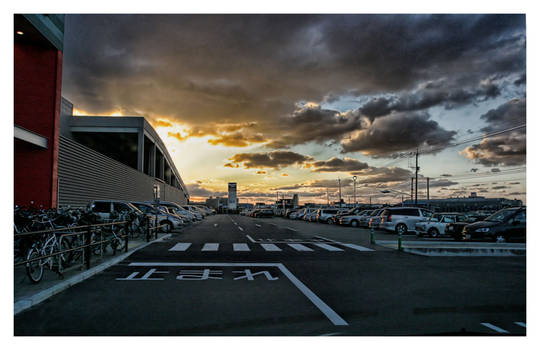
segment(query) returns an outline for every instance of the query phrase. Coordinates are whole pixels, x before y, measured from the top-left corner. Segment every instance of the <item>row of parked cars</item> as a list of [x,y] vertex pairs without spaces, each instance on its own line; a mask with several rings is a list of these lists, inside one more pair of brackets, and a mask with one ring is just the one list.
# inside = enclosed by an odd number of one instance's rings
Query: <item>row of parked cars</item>
[[215,214],[215,211],[205,206],[199,205],[182,205],[172,202],[162,201],[158,202],[148,201],[144,202],[134,201],[104,200],[96,200],[89,203],[89,208],[104,221],[110,220],[113,213],[128,212],[140,215],[149,215],[153,220],[157,219],[158,225],[166,225],[166,231],[169,232],[175,229],[181,228],[194,222],[200,221],[206,216]]
[[443,237],[441,236],[452,237],[456,240],[489,240],[497,242],[516,241],[525,241],[526,231],[526,207],[506,208],[489,215],[479,215],[475,213],[468,214],[452,212],[435,213],[425,208],[407,207],[387,207],[385,208],[368,209],[358,208],[349,209],[333,208],[305,208],[288,212],[284,215],[290,219],[300,219],[330,224],[337,224],[355,227],[362,227],[388,231],[400,234],[414,233],[418,236]]

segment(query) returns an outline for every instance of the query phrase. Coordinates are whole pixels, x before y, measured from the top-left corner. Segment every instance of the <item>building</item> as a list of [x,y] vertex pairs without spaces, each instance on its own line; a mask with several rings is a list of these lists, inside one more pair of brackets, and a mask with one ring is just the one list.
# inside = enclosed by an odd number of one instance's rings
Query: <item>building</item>
[[154,196],[154,185],[159,188],[160,199],[183,204],[189,203],[189,195],[186,187],[165,145],[150,124],[142,117],[72,116],[73,105],[67,100],[62,98],[62,105],[60,147],[58,165],[59,191],[58,196],[60,205],[83,206],[92,200],[106,198],[125,200],[152,200]]
[[[441,212],[462,212],[482,210],[493,211],[508,207],[515,207],[523,205],[522,201],[517,199],[511,200],[504,198],[489,198],[478,196],[473,192],[470,197],[462,197],[442,199],[418,200],[417,202],[417,206],[428,208]],[[405,200],[403,203],[404,206],[414,206],[415,204],[414,200]]]
[[236,210],[238,201],[237,200],[237,183],[231,183],[228,183],[228,204],[227,208],[230,210]]
[[27,207],[32,201],[36,206],[53,207],[57,206],[58,182],[57,168],[58,164],[61,94],[64,21],[64,15],[32,15],[14,14],[14,21],[14,204]]

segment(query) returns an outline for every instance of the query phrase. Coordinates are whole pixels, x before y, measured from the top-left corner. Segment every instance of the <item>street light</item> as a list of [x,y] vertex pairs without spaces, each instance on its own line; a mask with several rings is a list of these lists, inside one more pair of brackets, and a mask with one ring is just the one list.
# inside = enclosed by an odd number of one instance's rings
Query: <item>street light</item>
[[357,204],[356,197],[356,184],[357,176],[353,176],[353,196],[355,205]]

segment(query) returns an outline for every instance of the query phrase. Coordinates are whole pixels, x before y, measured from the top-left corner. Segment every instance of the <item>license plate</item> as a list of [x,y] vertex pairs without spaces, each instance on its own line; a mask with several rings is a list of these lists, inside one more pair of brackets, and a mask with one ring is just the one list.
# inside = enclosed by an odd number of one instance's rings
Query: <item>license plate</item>
[[466,234],[465,237],[465,239],[471,239],[471,235],[470,234]]

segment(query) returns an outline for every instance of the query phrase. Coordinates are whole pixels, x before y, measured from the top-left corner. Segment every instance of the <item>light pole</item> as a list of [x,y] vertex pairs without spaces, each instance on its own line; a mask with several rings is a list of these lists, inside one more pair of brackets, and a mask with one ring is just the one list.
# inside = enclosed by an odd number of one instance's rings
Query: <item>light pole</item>
[[356,184],[357,176],[353,176],[353,197],[355,206],[357,204],[356,197]]
[[340,209],[342,207],[341,204],[342,200],[341,189],[341,182],[340,178],[338,178],[339,192],[339,205]]

